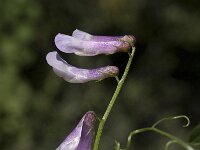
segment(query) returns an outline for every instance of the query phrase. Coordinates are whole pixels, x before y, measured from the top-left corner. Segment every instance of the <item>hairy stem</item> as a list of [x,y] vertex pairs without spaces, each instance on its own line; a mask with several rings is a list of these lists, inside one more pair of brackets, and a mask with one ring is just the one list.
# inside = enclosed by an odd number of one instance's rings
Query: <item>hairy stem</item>
[[119,81],[115,91],[105,112],[100,122],[97,132],[94,144],[94,146],[93,150],[98,150],[99,144],[101,137],[103,128],[108,117],[117,98],[125,80],[128,74],[130,66],[131,66],[131,62],[132,62],[135,50],[135,47],[132,47],[132,52],[129,56],[129,60],[128,61],[124,72],[122,77]]

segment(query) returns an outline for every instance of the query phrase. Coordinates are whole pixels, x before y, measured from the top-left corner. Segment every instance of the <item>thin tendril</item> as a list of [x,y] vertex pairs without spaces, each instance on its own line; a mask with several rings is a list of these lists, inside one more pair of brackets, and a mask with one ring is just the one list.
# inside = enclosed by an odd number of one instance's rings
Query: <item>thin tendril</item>
[[137,134],[143,132],[150,131],[150,128],[141,128],[143,129],[138,129],[131,132],[128,137],[127,144],[125,150],[128,150],[130,148],[132,137]]
[[179,115],[181,116],[170,117],[164,118],[158,121],[151,126],[154,128],[161,123],[167,120],[173,120],[182,118],[186,119],[187,123],[184,125],[182,126],[184,127],[188,127],[190,123],[190,120],[187,116],[183,115]]
[[168,149],[171,144],[178,143],[175,141],[168,141],[165,146],[165,150],[169,150]]
[[187,150],[194,150],[189,144],[174,136],[162,130],[152,127],[146,127],[148,128],[143,128],[135,130],[130,133],[127,141],[127,145],[125,150],[128,150],[130,148],[131,142],[132,137],[137,134],[144,132],[152,131],[157,133],[170,139],[178,144]]
[[182,118],[187,120],[185,121],[187,121],[185,125],[182,126],[184,127],[188,127],[190,124],[190,120],[187,116],[183,115],[179,116],[174,117],[174,119],[178,119]]
[[187,124],[183,125],[183,127],[187,127],[190,123],[190,121],[188,117],[184,115],[179,115],[181,116],[170,117],[164,118],[160,120],[155,123],[150,127],[138,129],[131,132],[128,137],[127,142],[126,148],[123,150],[127,150],[129,149],[131,144],[131,140],[133,136],[139,133],[150,131],[152,131],[162,135],[172,140],[166,144],[165,149],[166,150],[167,150],[170,144],[175,143],[176,143],[183,147],[187,150],[193,150],[193,148],[191,146],[180,139],[164,131],[157,128],[155,127],[164,121],[169,120],[171,120],[183,118],[187,120]]

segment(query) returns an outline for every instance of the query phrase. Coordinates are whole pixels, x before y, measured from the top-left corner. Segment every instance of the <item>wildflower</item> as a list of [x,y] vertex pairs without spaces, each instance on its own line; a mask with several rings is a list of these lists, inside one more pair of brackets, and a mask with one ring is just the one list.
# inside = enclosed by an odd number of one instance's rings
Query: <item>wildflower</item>
[[95,117],[95,113],[93,111],[89,111],[84,115],[78,124],[75,128],[66,138],[56,150],[91,150],[93,138],[94,131],[93,129],[96,118]]
[[58,49],[63,52],[68,53],[73,53],[80,56],[92,56],[100,54],[107,54],[105,55],[112,54],[118,52],[127,52],[131,47],[134,40],[134,37],[125,35],[126,36],[95,36],[90,34],[76,29],[71,36],[63,34],[57,34],[55,38],[55,43]]
[[54,72],[68,82],[75,83],[83,83],[94,80],[101,80],[110,77],[114,77],[118,75],[119,71],[119,70],[117,67],[113,66],[107,66],[94,69],[83,69],[75,67],[69,64],[64,60],[60,57],[56,51],[55,51],[47,54],[46,59],[49,65],[53,67]]

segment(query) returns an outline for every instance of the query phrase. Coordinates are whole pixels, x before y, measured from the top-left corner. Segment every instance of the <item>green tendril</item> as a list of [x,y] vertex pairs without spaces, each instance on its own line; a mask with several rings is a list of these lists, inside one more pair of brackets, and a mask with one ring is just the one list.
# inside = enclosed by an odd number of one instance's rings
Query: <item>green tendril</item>
[[152,131],[157,133],[170,139],[178,144],[187,150],[194,150],[189,144],[174,136],[162,130],[152,127],[149,127],[145,128],[140,128],[142,129],[135,130],[132,132],[130,134],[128,138],[126,149],[127,150],[129,149],[131,144],[131,140],[134,134],[135,135],[139,133]]
[[186,119],[187,123],[184,125],[182,126],[184,127],[188,127],[190,123],[190,119],[186,116],[185,115],[181,115],[179,116],[171,117],[167,117],[159,120],[151,126],[154,128],[160,124],[161,123],[168,120],[183,119],[182,118]]
[[178,142],[174,141],[168,141],[165,146],[165,150],[168,150],[170,145],[171,145]]
[[172,120],[176,119],[185,118],[187,120],[187,124],[182,127],[187,127],[190,123],[190,121],[188,117],[184,115],[179,115],[181,116],[170,117],[164,118],[160,120],[155,123],[150,127],[138,129],[131,132],[128,137],[126,147],[125,149],[119,149],[122,150],[128,150],[130,148],[132,137],[137,134],[144,132],[149,132],[149,131],[157,133],[171,140],[165,145],[165,150],[167,150],[170,145],[175,143],[179,145],[185,149],[188,150],[194,150],[189,144],[183,141],[177,137],[157,128],[155,127],[164,121],[168,120]]
[[183,115],[179,116],[174,117],[174,119],[178,119],[182,118],[187,120],[185,121],[187,121],[185,125],[182,126],[184,127],[188,127],[190,124],[190,120],[187,116]]

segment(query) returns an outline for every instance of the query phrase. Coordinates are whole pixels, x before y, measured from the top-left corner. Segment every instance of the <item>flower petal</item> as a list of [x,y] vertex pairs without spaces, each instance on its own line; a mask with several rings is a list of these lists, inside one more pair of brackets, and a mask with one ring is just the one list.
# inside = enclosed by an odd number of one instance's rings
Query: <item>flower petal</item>
[[93,138],[93,129],[96,118],[95,117],[95,113],[93,111],[89,111],[84,115],[78,124],[75,128],[67,137],[56,150],[91,150]]
[[112,54],[118,52],[126,52],[130,49],[131,45],[130,43],[134,40],[132,36],[94,36],[87,33],[79,30],[75,30],[72,36],[61,34],[56,35],[55,39],[55,43],[58,49],[66,53],[75,53],[76,55],[85,56],[92,56],[100,54],[107,54],[105,55]]
[[73,31],[72,36],[73,37],[81,40],[92,41],[102,42],[111,41],[117,41],[121,38],[123,38],[123,36],[98,36],[92,35],[83,31],[77,29]]
[[90,40],[92,39],[92,35],[83,31],[77,29],[73,31],[72,36],[72,37],[82,40],[87,40],[85,41]]
[[63,78],[68,82],[75,83],[83,83],[94,80],[101,80],[105,78],[117,76],[119,72],[119,70],[117,67],[113,66],[107,66],[94,69],[85,69],[77,68],[69,64],[64,60],[60,57],[56,51],[55,51],[47,54],[46,59],[49,65],[53,67],[54,72],[59,76]]

